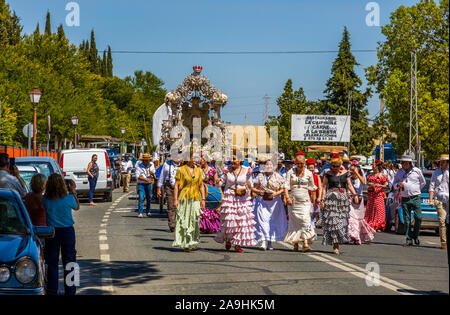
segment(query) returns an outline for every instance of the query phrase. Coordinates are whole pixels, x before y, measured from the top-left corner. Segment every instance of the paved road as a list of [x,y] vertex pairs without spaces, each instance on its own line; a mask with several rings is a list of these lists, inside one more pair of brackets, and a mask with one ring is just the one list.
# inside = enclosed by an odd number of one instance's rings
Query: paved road
[[[446,252],[439,248],[439,237],[425,231],[421,236],[421,247],[403,248],[404,236],[388,233],[377,234],[373,244],[358,246],[353,245],[341,246],[341,256],[333,256],[331,247],[321,246],[321,237],[312,245],[313,251],[306,254],[292,252],[290,246],[284,243],[275,245],[275,250],[262,252],[255,248],[245,248],[245,253],[227,252],[222,245],[215,242],[212,235],[202,235],[200,250],[189,253],[171,246],[174,236],[168,229],[166,215],[160,215],[158,205],[153,204],[152,218],[137,218],[135,196],[115,190],[112,203],[99,203],[97,207],[88,206],[86,202],[75,215],[77,239],[77,247],[81,278],[78,294],[167,294],[226,295],[243,294],[247,295],[332,294],[449,294],[449,276]],[[379,282],[373,273],[376,269],[371,262],[378,264],[380,272]]]

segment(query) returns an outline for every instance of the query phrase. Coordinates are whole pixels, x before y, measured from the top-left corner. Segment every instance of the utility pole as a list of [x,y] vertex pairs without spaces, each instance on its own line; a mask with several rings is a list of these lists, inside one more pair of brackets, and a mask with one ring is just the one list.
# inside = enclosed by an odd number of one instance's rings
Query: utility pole
[[265,108],[264,113],[263,124],[261,125],[265,125],[266,121],[268,121],[269,117],[269,109],[270,101],[270,97],[266,94],[263,99],[264,99],[265,103]]
[[414,157],[419,166],[421,166],[420,150],[419,133],[418,123],[417,98],[418,91],[417,90],[417,57],[416,52],[414,49],[411,53],[411,86],[410,109],[410,114],[409,137],[409,146],[408,153]]
[[[383,125],[382,127],[382,132],[380,140],[380,159],[383,163],[384,161],[384,138]],[[381,103],[380,114],[383,119],[383,120],[384,123],[384,118],[383,118],[384,112],[384,100],[385,99],[381,98]]]
[[350,115],[350,122],[349,120],[350,126],[350,139],[348,145],[348,154],[351,155],[350,149],[351,147],[351,134],[352,136],[351,128],[351,124],[352,108],[353,102],[352,95],[352,91],[349,91],[348,98],[348,108],[347,113],[349,117]]

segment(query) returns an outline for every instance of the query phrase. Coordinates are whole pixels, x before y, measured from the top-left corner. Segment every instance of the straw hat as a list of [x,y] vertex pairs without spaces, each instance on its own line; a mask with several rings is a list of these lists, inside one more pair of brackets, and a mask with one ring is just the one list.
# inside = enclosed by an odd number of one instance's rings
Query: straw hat
[[146,160],[150,161],[152,158],[153,157],[149,154],[146,153],[142,155],[141,160]]

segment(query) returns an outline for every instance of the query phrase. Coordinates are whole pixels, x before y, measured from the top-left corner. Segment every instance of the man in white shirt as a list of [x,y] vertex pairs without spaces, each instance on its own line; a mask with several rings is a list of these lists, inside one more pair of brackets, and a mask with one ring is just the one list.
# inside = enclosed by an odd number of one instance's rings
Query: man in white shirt
[[431,206],[435,205],[436,210],[438,214],[441,245],[441,249],[447,249],[447,243],[446,245],[448,231],[447,230],[448,220],[449,200],[448,202],[449,194],[449,155],[441,155],[440,159],[439,168],[434,171],[430,182],[429,193],[429,203]]
[[129,156],[125,155],[123,160],[121,162],[120,167],[122,179],[123,187],[123,192],[125,193],[129,192],[129,189],[131,177],[131,173],[133,166],[132,161],[129,160]]
[[143,217],[143,205],[144,199],[147,199],[146,216],[150,217],[152,191],[154,182],[155,174],[155,168],[153,162],[150,162],[152,158],[150,154],[143,154],[141,161],[136,164],[136,174],[138,190],[138,213],[139,213],[138,217],[141,218]]
[[[427,184],[421,170],[413,165],[411,156],[405,155],[401,159],[402,168],[397,173],[394,179],[393,185],[393,189],[401,191],[403,214],[406,227],[406,242],[403,246],[412,246],[413,239],[416,245],[420,245],[420,242],[418,238],[422,221],[421,200],[421,189]],[[414,211],[414,230],[411,232],[411,211]]]
[[174,190],[176,174],[178,169],[184,161],[180,158],[177,162],[172,160],[167,161],[163,164],[159,178],[157,184],[157,193],[158,197],[162,197],[162,188],[164,188],[164,192],[167,197],[167,201],[168,223],[170,231],[174,232],[176,225],[176,209],[174,205]]

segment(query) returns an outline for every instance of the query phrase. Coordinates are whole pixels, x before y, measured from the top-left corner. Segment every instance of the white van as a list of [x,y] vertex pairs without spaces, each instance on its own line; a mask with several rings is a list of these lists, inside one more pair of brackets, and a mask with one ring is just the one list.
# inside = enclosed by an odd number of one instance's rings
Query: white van
[[96,186],[94,196],[102,195],[106,201],[111,202],[112,200],[112,181],[110,163],[106,150],[102,149],[75,149],[71,150],[63,150],[61,153],[59,164],[65,179],[71,179],[76,183],[77,193],[81,196],[89,196],[89,184],[87,170],[88,165],[91,161],[94,154],[98,156],[97,164],[99,168],[99,175]]

